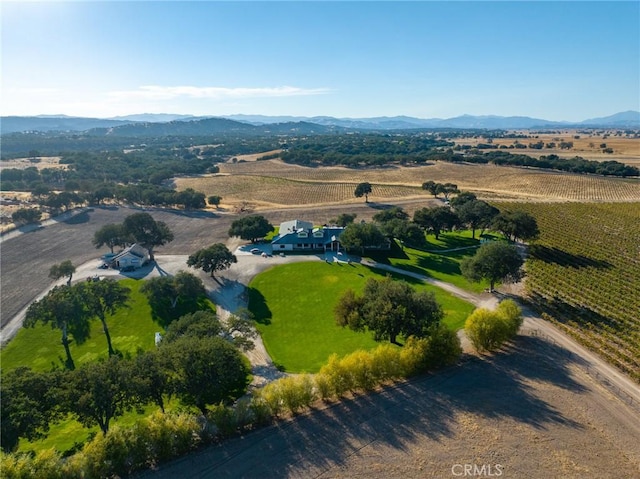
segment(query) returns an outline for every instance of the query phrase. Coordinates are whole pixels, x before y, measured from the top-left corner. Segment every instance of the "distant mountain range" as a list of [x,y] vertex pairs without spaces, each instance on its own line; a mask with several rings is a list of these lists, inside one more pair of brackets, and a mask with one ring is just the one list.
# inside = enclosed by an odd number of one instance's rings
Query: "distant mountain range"
[[337,118],[326,116],[305,117],[293,116],[229,115],[220,117],[167,114],[139,114],[104,119],[76,117],[61,115],[44,115],[27,117],[11,116],[1,117],[0,133],[27,132],[68,131],[83,132],[91,130],[90,134],[122,136],[201,135],[226,132],[244,132],[249,134],[274,133],[321,133],[346,129],[353,130],[392,130],[425,129],[499,129],[503,130],[522,129],[544,129],[580,127],[625,128],[640,129],[640,111],[626,111],[605,117],[588,119],[577,123],[552,121],[522,116],[480,116],[464,115],[447,119],[424,119],[406,116],[361,118]]

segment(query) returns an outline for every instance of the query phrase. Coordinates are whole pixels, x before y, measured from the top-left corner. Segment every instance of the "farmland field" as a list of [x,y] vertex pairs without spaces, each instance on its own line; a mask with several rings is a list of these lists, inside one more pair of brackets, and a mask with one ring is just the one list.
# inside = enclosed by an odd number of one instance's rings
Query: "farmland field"
[[480,197],[486,199],[508,199],[539,202],[558,201],[602,201],[613,202],[640,201],[640,182],[635,179],[612,178],[500,166],[438,162],[424,166],[353,169],[338,167],[313,168],[287,164],[279,160],[222,164],[220,168],[222,174],[174,179],[178,190],[193,188],[209,195],[221,195],[225,203],[236,203],[242,201],[254,202],[263,207],[279,205],[362,202],[353,196],[355,185],[362,181],[371,182],[373,189],[370,200],[376,202],[407,198],[432,198],[428,193],[420,189],[422,183],[429,180],[455,183],[461,189],[474,192]]
[[620,368],[636,380],[640,382],[640,203],[583,204],[575,203],[555,204],[504,203],[496,205],[502,209],[515,209],[527,211],[536,217],[541,231],[540,239],[529,246],[526,286],[532,302],[561,328]]
[[[559,133],[535,133],[527,131],[521,132],[530,136],[527,138],[496,138],[492,140],[495,145],[501,145],[512,146],[516,140],[523,145],[527,145],[541,141],[547,144],[552,142],[557,144],[563,142],[573,142],[573,147],[568,150],[562,150],[558,148],[551,148],[535,149],[527,148],[515,150],[509,150],[515,153],[521,153],[536,157],[543,155],[555,154],[563,158],[571,158],[575,156],[580,156],[586,159],[600,161],[615,160],[629,165],[636,166],[640,165],[640,137],[612,136],[605,133],[599,133],[593,132],[589,134],[579,133],[574,130],[566,130]],[[480,143],[486,143],[486,138],[466,138],[454,140],[456,144],[474,146]],[[604,153],[601,144],[606,144],[606,148],[611,148],[614,153]]]

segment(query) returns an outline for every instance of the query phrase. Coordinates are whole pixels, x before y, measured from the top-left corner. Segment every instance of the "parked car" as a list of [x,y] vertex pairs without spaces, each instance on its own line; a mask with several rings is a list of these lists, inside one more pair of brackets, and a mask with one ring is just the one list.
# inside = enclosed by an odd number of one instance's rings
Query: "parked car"
[[258,248],[252,248],[250,251],[250,253],[258,255],[262,254],[262,250]]

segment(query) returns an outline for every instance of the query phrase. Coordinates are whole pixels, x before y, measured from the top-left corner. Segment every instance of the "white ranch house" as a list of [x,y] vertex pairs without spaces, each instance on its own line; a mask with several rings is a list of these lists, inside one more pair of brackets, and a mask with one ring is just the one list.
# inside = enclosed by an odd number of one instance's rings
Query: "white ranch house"
[[289,251],[339,251],[340,247],[339,237],[344,230],[344,227],[330,226],[314,227],[312,223],[300,220],[292,220],[281,223],[278,235],[272,240],[271,244],[273,253]]

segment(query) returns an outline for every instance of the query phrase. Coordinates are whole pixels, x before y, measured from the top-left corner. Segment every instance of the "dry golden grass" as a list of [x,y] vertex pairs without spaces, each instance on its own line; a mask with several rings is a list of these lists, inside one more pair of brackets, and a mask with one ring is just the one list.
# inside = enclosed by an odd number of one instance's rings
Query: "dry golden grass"
[[0,161],[0,170],[6,168],[25,169],[29,167],[35,167],[39,170],[47,168],[59,168],[66,169],[67,165],[59,163],[61,157],[36,157],[39,161],[34,163],[31,158],[22,158],[3,161]]
[[266,205],[281,205],[285,206],[352,202],[361,200],[354,199],[353,192],[357,183],[368,180],[373,186],[372,201],[382,201],[403,198],[430,198],[428,194],[420,188],[422,183],[429,180],[456,183],[460,189],[475,192],[479,197],[487,199],[513,199],[531,201],[580,201],[617,202],[640,201],[640,180],[612,178],[488,165],[456,164],[441,162],[426,166],[353,169],[338,167],[311,168],[295,165],[290,165],[278,160],[271,160],[249,163],[223,164],[219,175],[175,179],[177,189],[193,188],[208,195],[214,194],[222,196],[224,201],[232,204],[243,201]]
[[282,152],[282,150],[280,149],[275,149],[277,150],[273,150],[254,154],[238,155],[235,158],[239,161],[248,162],[252,162],[263,156],[274,154],[278,154]]
[[[551,149],[544,148],[540,150],[527,148],[525,149],[509,150],[510,152],[530,155],[537,158],[542,155],[555,154],[563,158],[570,158],[576,156],[581,156],[586,159],[601,161],[614,160],[634,166],[640,166],[640,138],[608,135],[605,139],[604,135],[589,134],[579,133],[573,130],[568,130],[561,133],[548,133],[532,134],[528,132],[521,132],[531,137],[515,139],[511,138],[493,139],[493,144],[511,146],[516,140],[520,143],[525,145],[542,141],[546,144],[552,142],[558,143],[564,141],[573,143],[573,148],[569,150]],[[486,139],[481,137],[454,140],[457,144],[474,146],[480,143],[486,143]],[[607,147],[614,150],[613,154],[604,153],[600,147],[601,143],[606,143]]]

